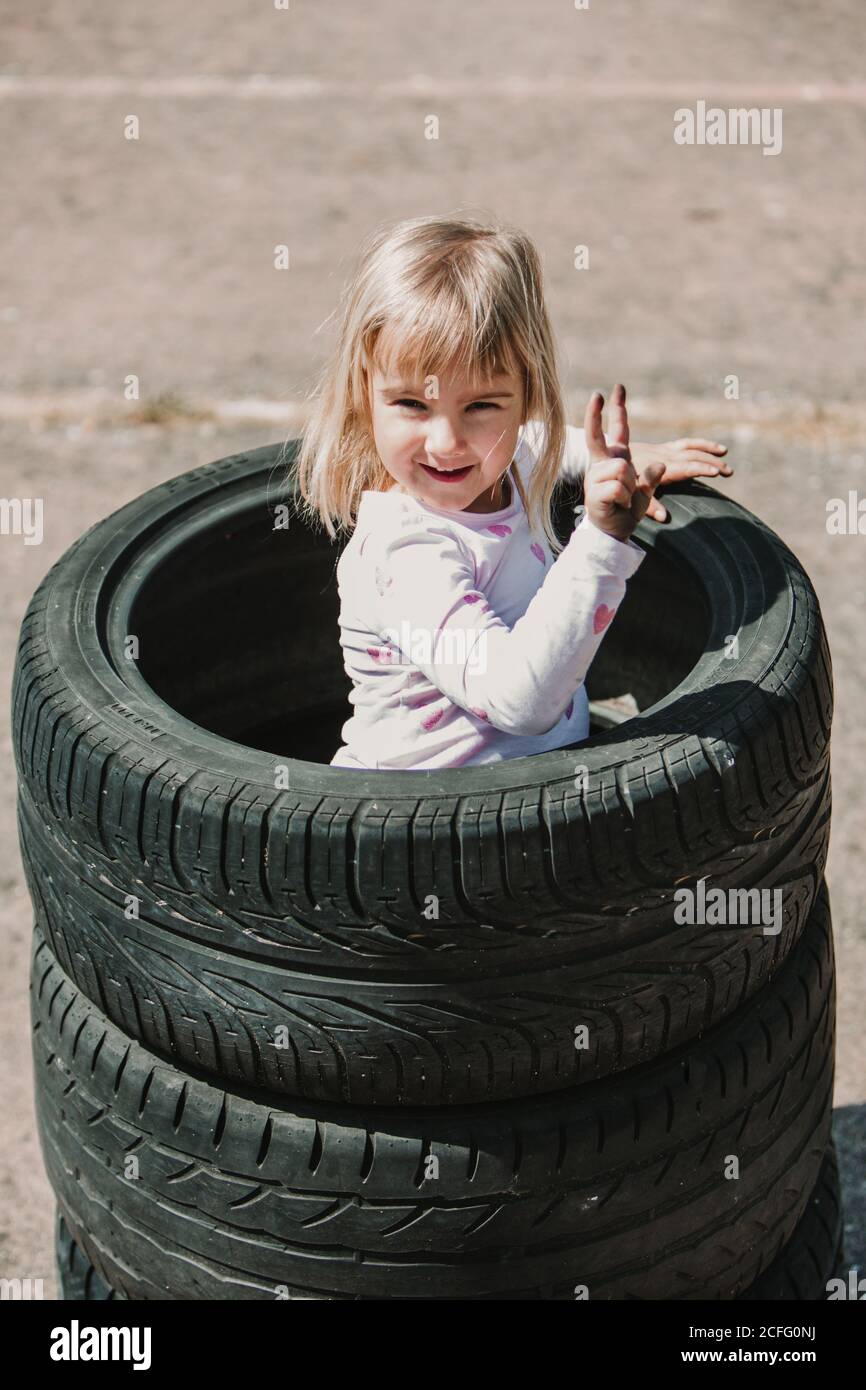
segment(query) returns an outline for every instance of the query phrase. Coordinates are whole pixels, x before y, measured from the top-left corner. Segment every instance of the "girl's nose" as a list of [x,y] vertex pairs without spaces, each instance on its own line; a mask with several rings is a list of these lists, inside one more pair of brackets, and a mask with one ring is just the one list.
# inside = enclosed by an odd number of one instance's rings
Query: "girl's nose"
[[432,419],[427,436],[427,448],[433,453],[442,458],[461,454],[464,450],[463,442],[458,432],[449,419],[443,415]]

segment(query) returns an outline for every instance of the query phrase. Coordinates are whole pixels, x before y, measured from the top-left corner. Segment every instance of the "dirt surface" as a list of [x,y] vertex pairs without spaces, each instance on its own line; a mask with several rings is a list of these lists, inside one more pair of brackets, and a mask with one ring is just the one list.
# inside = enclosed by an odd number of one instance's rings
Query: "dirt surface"
[[[360,240],[381,220],[437,211],[491,211],[529,230],[541,249],[571,415],[578,424],[588,392],[625,380],[633,402],[633,438],[662,440],[693,432],[726,442],[736,477],[720,485],[774,527],[805,564],[820,596],[833,654],[837,701],[833,743],[834,819],[828,873],[836,937],[839,993],[835,1127],[845,1193],[847,1263],[866,1265],[866,1080],[861,1021],[866,1011],[866,955],[862,691],[866,682],[866,537],[827,535],[826,501],[866,490],[864,298],[866,88],[859,67],[864,28],[859,0],[838,0],[829,11],[808,3],[653,4],[479,3],[320,5],[292,0],[288,12],[248,0],[156,0],[144,7],[3,1],[0,100],[4,254],[0,268],[0,494],[45,499],[42,544],[0,534],[0,676],[8,698],[0,710],[1,829],[0,920],[3,1151],[0,1160],[0,1275],[43,1278],[53,1294],[52,1201],[34,1133],[26,983],[31,919],[17,845],[8,699],[18,627],[33,589],[57,557],[91,524],[161,480],[230,453],[292,434],[330,335],[328,320]],[[783,149],[774,157],[753,146],[677,146],[672,137],[674,109],[697,103],[782,109]],[[574,246],[589,247],[590,269],[574,270]],[[274,269],[274,247],[289,246],[290,269]],[[425,117],[439,115],[439,140],[424,139]],[[123,138],[127,115],[139,116],[140,139]],[[139,378],[140,400],[124,398],[127,377]],[[725,399],[725,378],[739,378],[739,398]]]

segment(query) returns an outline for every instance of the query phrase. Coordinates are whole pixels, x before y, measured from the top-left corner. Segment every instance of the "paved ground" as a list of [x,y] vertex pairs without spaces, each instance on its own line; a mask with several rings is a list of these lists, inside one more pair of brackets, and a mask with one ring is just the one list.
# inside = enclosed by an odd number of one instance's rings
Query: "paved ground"
[[[526,227],[541,248],[574,420],[591,390],[624,379],[632,400],[635,438],[663,439],[695,431],[727,442],[737,476],[724,487],[772,525],[803,560],[819,592],[833,650],[837,703],[833,748],[834,826],[828,871],[838,952],[839,1000],[835,1128],[845,1184],[848,1260],[866,1265],[866,1083],[861,1021],[866,1007],[866,857],[863,853],[865,738],[859,713],[866,674],[864,537],[826,535],[826,500],[866,489],[863,316],[866,203],[862,189],[866,94],[856,59],[863,45],[858,0],[838,0],[829,12],[806,2],[693,7],[667,0],[643,8],[617,0],[578,11],[566,3],[476,3],[329,5],[293,0],[287,13],[251,0],[155,0],[143,7],[1,1],[0,123],[4,186],[0,275],[0,464],[3,496],[45,498],[45,537],[38,547],[0,535],[0,678],[8,692],[17,629],[32,590],[56,558],[87,526],[155,483],[211,459],[290,434],[329,337],[328,318],[359,241],[379,220],[460,207],[493,211]],[[7,700],[1,734],[0,978],[4,1138],[0,1170],[0,1273],[46,1278],[53,1291],[50,1195],[33,1130],[26,995],[29,910],[17,849]],[[782,109],[783,151],[766,157],[758,146],[676,146],[672,137],[674,109],[703,99],[710,105]],[[590,247],[590,270],[573,269],[574,246]],[[274,246],[289,246],[290,270],[274,270]],[[128,374],[141,380],[141,401],[123,399]],[[424,140],[424,118],[439,115],[439,141]],[[128,115],[140,118],[140,139],[122,138]],[[739,399],[724,398],[725,378],[739,377]]]

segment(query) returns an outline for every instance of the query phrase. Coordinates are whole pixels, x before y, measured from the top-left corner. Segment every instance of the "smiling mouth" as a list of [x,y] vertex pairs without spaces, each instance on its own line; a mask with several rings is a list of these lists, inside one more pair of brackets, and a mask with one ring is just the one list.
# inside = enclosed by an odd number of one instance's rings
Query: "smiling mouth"
[[436,469],[435,467],[422,463],[420,466],[432,477],[444,481],[458,481],[468,475],[474,465],[467,465],[457,469],[445,470]]

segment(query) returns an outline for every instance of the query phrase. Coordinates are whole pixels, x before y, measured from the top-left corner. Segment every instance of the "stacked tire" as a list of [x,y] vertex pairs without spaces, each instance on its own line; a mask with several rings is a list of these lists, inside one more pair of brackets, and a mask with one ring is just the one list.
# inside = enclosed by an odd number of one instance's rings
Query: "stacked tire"
[[[843,1225],[839,1178],[835,1147],[831,1141],[823,1163],[819,1179],[793,1236],[759,1278],[743,1293],[738,1296],[738,1301],[819,1301],[826,1298],[827,1277],[843,1277]],[[119,1296],[101,1278],[95,1268],[70,1235],[62,1216],[57,1215],[56,1254],[61,1298],[68,1301],[108,1301]]]
[[[824,873],[830,820],[831,666],[816,596],[796,557],[756,517],[699,483],[666,490],[671,525],[638,528],[647,556],[589,676],[591,700],[632,692],[642,713],[549,755],[434,773],[331,769],[349,693],[340,661],[333,547],[307,527],[278,475],[284,459],[275,447],[219,461],[151,490],[87,532],[44,578],[22,622],[13,693],[20,846],[35,916],[32,992],[37,1110],[45,1163],[59,1203],[58,1257],[70,1298],[711,1298],[810,1296],[838,1262],[838,1189],[830,1142],[835,1008],[832,937]],[[674,911],[683,888],[778,895],[778,921],[685,921]],[[826,1267],[798,1279],[802,1250],[820,1247]],[[557,519],[565,535],[574,500],[564,487]],[[827,1230],[815,1243],[815,1207],[821,1203]]]

